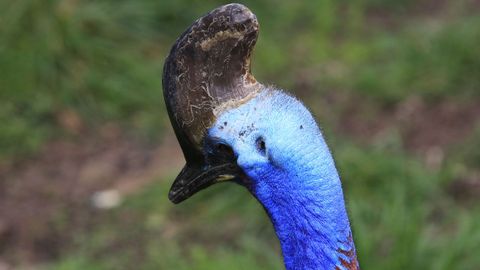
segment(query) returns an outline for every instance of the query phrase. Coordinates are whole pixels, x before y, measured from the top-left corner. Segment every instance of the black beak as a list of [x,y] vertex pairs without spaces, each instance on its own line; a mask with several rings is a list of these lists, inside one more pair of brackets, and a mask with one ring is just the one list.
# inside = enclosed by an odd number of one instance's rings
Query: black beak
[[229,163],[219,165],[204,167],[186,164],[175,180],[169,192],[169,199],[174,203],[179,203],[187,199],[199,191],[208,187],[213,184],[234,179],[238,176],[238,168],[235,164]]
[[174,203],[178,203],[188,198],[197,192],[215,183],[237,178],[240,173],[235,161],[231,156],[205,151],[205,135],[208,129],[215,121],[218,115],[235,101],[246,101],[264,88],[250,73],[250,57],[257,39],[259,26],[255,15],[245,6],[238,4],[229,4],[213,10],[196,21],[179,37],[173,46],[165,62],[163,77],[164,96],[168,113],[174,130],[183,152],[186,160],[186,164],[172,185],[168,198]]
[[242,171],[237,164],[236,156],[231,148],[223,144],[207,143],[202,146],[203,152],[203,158],[197,158],[193,155],[189,155],[190,160],[189,160],[175,180],[169,192],[169,199],[174,203],[179,203],[195,194],[195,193],[216,183],[241,179],[243,175]]

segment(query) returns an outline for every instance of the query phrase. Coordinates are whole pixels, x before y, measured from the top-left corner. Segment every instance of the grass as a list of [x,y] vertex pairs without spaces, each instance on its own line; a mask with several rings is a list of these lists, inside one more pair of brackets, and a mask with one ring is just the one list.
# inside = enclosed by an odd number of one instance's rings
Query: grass
[[[174,0],[114,1],[34,0],[0,1],[0,161],[21,160],[35,153],[48,141],[97,132],[97,128],[109,123],[121,126],[126,133],[156,142],[169,125],[164,108],[161,87],[161,71],[164,58],[175,39],[196,17],[225,2],[217,0],[200,1]],[[261,25],[261,33],[254,56],[253,70],[260,81],[293,90],[312,107],[328,103],[325,98],[336,94],[363,99],[378,107],[393,107],[415,95],[432,104],[442,100],[462,101],[479,99],[480,77],[480,18],[468,1],[447,2],[440,7],[428,9],[430,1],[361,0],[354,3],[332,0],[301,2],[267,0],[263,1],[244,1],[257,15]],[[331,142],[343,181],[360,261],[363,269],[478,269],[480,262],[475,252],[480,248],[480,208],[456,200],[448,191],[451,182],[476,172],[480,167],[478,130],[470,139],[449,149],[446,160],[439,170],[427,169],[420,158],[406,151],[394,132],[385,140],[360,145],[346,132]],[[173,206],[165,199],[171,179],[161,179],[156,183],[130,198],[120,208],[96,216],[89,229],[78,233],[74,247],[61,254],[57,261],[49,262],[45,268],[54,269],[278,269],[283,267],[274,233],[263,210],[243,189],[232,185],[219,185],[203,192],[181,205]],[[85,131],[79,132],[64,121],[64,114],[74,115]],[[324,129],[333,138],[333,124],[328,122]]]

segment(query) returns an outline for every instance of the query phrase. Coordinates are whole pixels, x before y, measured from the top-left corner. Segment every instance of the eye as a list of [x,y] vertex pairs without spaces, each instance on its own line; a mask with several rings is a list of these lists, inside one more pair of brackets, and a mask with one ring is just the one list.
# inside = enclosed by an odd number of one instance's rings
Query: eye
[[262,138],[264,137],[258,137],[256,141],[256,145],[257,151],[263,155],[264,157],[266,154],[266,144],[264,139]]

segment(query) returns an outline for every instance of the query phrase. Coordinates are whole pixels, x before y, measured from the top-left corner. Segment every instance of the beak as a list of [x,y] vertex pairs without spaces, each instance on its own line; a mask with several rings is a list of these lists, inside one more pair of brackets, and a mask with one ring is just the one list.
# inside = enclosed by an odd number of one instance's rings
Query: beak
[[187,163],[175,180],[169,192],[169,199],[174,203],[179,203],[187,199],[199,191],[208,187],[213,184],[226,181],[232,180],[236,178],[238,174],[238,168],[235,164],[229,163],[220,164],[213,166],[200,167],[194,165],[190,165]]

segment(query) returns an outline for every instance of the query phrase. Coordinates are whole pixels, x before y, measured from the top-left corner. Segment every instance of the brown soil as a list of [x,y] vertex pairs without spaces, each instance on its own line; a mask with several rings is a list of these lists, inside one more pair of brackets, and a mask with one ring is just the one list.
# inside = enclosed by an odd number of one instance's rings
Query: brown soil
[[[55,258],[74,238],[75,232],[81,229],[98,210],[93,207],[91,201],[92,195],[101,190],[113,190],[121,196],[135,192],[145,185],[156,179],[160,179],[173,171],[178,171],[183,163],[183,158],[173,134],[168,132],[160,145],[153,146],[141,144],[137,141],[123,137],[117,129],[111,127],[111,130],[99,136],[87,135],[76,139],[59,141],[48,143],[38,155],[32,159],[0,167],[0,270],[6,262],[24,264],[30,262],[36,262]],[[72,233],[65,235],[65,230]]]
[[469,176],[457,179],[451,182],[447,190],[449,194],[455,198],[455,200],[467,205],[475,206],[478,202],[478,198],[480,193],[480,172],[476,172],[472,173]]
[[[471,140],[473,133],[480,129],[480,99],[474,99],[462,102],[450,100],[445,100],[430,104],[417,97],[412,97],[390,108],[377,108],[368,102],[359,102],[360,98],[351,98],[333,97],[330,101],[343,109],[338,114],[338,118],[334,118],[337,133],[348,137],[357,143],[370,145],[381,144],[387,139],[397,136],[403,149],[422,160],[426,168],[435,171],[440,170],[446,163],[449,152],[454,152],[467,141]],[[458,202],[473,205],[478,202],[480,191],[480,167],[468,168],[458,175],[454,175],[452,180],[446,187],[446,192]]]
[[389,137],[393,134],[399,136],[401,142],[406,150],[425,159],[426,165],[436,167],[435,163],[442,162],[445,151],[467,139],[480,125],[480,100],[472,100],[465,102],[446,100],[432,104],[428,104],[418,97],[412,97],[390,108],[376,108],[367,103],[358,104],[358,99],[348,100],[344,110],[340,114],[337,129],[340,133],[345,134],[357,141],[372,144],[381,143],[385,137]]

